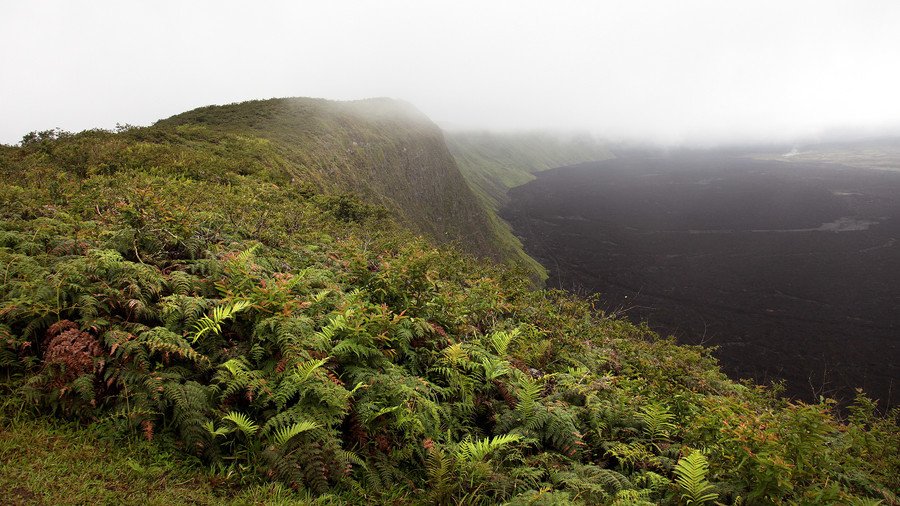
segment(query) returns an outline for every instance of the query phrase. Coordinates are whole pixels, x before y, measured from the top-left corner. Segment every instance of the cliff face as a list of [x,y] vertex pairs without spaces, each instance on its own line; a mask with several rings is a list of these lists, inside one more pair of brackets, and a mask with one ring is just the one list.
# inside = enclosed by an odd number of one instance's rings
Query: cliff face
[[294,179],[308,182],[325,191],[354,191],[369,201],[385,206],[402,224],[439,242],[458,242],[463,249],[476,255],[506,261],[511,257],[500,247],[501,241],[491,223],[488,211],[467,184],[448,149],[442,131],[424,115],[409,104],[389,99],[375,99],[347,102],[338,102],[306,98],[287,98],[199,108],[162,121],[158,125],[202,125],[206,127],[269,140],[276,152],[288,162],[284,168]]

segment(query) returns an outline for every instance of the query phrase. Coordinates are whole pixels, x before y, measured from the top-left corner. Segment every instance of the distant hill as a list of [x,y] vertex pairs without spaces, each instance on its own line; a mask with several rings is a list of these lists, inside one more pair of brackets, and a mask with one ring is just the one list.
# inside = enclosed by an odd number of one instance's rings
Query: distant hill
[[764,150],[751,154],[755,158],[794,162],[815,162],[840,164],[852,167],[894,171],[900,171],[900,137],[880,137],[882,138],[861,139],[838,142],[806,143],[801,143],[779,151]]

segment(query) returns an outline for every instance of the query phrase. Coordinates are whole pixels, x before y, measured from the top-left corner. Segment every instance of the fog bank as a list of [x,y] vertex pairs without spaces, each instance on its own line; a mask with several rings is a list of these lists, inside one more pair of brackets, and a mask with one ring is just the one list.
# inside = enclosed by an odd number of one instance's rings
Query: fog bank
[[73,130],[127,123],[142,124],[203,105],[279,96],[313,96],[341,100],[385,95],[410,101],[440,124],[454,128],[587,130],[610,139],[662,143],[774,142],[815,137],[835,131],[900,132],[900,65],[900,3],[889,1],[797,1],[571,2],[497,1],[269,2],[261,5],[233,1],[157,2],[147,3],[112,1],[80,2],[56,1],[6,3],[0,25],[4,70],[0,76],[0,142],[15,143],[28,131],[56,127]]

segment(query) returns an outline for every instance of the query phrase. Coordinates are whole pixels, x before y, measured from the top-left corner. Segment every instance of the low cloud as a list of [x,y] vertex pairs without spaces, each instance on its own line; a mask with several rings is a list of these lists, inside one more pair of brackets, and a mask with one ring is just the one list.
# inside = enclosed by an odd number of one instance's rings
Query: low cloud
[[0,25],[0,47],[4,48],[4,70],[0,78],[0,142],[14,143],[30,130],[58,127],[71,130],[114,126],[116,122],[142,124],[203,105],[277,96],[313,96],[336,99],[386,96],[406,99],[441,124],[458,128],[587,130],[611,139],[676,144],[782,141],[813,138],[832,132],[900,132],[900,65],[900,3],[885,1],[689,1],[681,2],[411,2],[272,2],[256,4],[237,2],[19,2],[6,5]]

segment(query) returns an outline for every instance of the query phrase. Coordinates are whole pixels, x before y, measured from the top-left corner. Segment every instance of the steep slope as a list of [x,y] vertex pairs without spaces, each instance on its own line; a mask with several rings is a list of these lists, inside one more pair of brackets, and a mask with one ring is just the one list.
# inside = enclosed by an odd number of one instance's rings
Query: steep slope
[[563,136],[545,132],[501,133],[459,131],[447,133],[448,145],[464,176],[480,195],[485,196],[495,210],[507,203],[506,191],[510,188],[521,185],[534,179],[534,173],[549,169],[586,162],[603,160],[614,157],[607,147],[590,136],[584,135]]
[[591,161],[603,160],[613,156],[603,144],[588,136],[562,136],[545,132],[505,133],[457,131],[447,133],[447,143],[462,173],[487,210],[492,235],[496,237],[502,256],[527,269],[534,280],[542,284],[547,278],[546,269],[526,253],[521,242],[513,233],[509,225],[496,213],[508,202],[507,191],[511,188],[523,184],[533,179],[536,172],[558,167]]
[[286,168],[295,180],[305,181],[326,192],[356,192],[372,203],[382,205],[413,230],[443,243],[457,242],[465,251],[502,261],[508,258],[498,245],[502,241],[493,231],[487,212],[468,186],[446,146],[442,131],[424,115],[407,103],[386,99],[339,102],[307,98],[287,98],[205,107],[184,113],[159,122],[158,126],[198,125],[239,135],[249,135],[271,141],[274,150],[288,162]]

